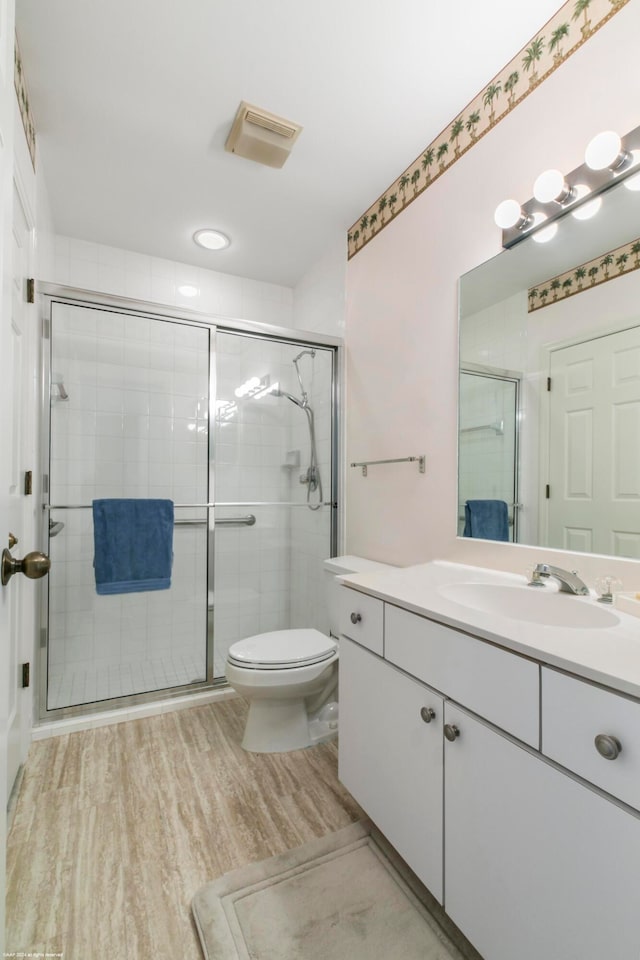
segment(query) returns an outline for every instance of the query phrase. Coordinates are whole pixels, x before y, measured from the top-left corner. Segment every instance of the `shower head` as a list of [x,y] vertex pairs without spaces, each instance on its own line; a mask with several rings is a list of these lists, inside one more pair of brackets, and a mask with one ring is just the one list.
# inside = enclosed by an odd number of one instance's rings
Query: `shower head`
[[313,359],[315,356],[316,351],[313,349],[305,349],[298,354],[293,360],[293,362],[298,380],[302,397],[303,405],[307,405],[307,396],[299,369],[298,362],[303,356],[308,355]]

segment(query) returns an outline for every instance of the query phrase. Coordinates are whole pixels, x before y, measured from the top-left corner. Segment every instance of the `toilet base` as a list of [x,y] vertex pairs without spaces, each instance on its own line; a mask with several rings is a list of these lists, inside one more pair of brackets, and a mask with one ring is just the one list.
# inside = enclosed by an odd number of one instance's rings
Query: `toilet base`
[[250,752],[261,753],[277,753],[298,750],[333,739],[337,734],[337,722],[333,719],[326,721],[317,715],[309,717],[304,697],[281,700],[251,700],[241,747]]

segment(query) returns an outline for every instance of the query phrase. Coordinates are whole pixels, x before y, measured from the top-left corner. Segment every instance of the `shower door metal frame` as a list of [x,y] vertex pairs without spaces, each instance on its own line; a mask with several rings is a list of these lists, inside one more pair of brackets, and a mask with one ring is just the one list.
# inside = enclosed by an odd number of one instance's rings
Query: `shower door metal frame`
[[[342,501],[342,481],[338,466],[340,443],[340,402],[342,395],[343,361],[343,344],[340,338],[272,325],[213,316],[195,310],[181,309],[54,284],[39,283],[36,292],[41,305],[42,338],[41,388],[41,495],[43,544],[49,542],[48,524],[51,506],[49,501],[51,353],[51,321],[53,304],[57,303],[144,318],[191,325],[209,330],[208,496],[206,504],[196,505],[207,509],[207,519],[200,522],[207,525],[207,606],[206,679],[192,683],[52,709],[47,708],[49,638],[48,634],[49,596],[48,577],[40,581],[40,626],[35,659],[38,677],[38,720],[42,722],[94,714],[105,711],[167,700],[228,686],[223,678],[214,679],[214,606],[208,602],[214,590],[215,507],[267,505],[265,501],[222,503],[215,502],[215,435],[216,359],[215,338],[217,331],[237,333],[252,337],[331,350],[332,367],[331,396],[331,463],[330,496],[322,502],[330,509],[330,556],[336,556],[342,537],[339,505]],[[278,506],[307,507],[303,502],[279,502]],[[92,507],[83,505],[67,505],[66,509]]]

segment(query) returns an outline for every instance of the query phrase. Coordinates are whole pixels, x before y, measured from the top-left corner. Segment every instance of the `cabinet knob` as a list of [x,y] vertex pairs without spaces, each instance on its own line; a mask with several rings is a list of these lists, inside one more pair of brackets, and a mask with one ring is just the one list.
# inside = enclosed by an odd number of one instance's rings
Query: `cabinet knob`
[[618,739],[610,735],[598,734],[594,740],[595,746],[599,754],[604,758],[608,760],[615,760],[621,751],[622,747]]
[[429,723],[435,718],[436,714],[434,709],[430,707],[421,707],[420,714],[421,718],[425,723]]
[[460,735],[460,731],[458,727],[454,725],[450,724],[445,724],[443,729],[444,735],[449,742],[454,742]]
[[350,619],[352,624],[356,624],[362,621],[362,617],[360,613],[352,612],[350,615]]

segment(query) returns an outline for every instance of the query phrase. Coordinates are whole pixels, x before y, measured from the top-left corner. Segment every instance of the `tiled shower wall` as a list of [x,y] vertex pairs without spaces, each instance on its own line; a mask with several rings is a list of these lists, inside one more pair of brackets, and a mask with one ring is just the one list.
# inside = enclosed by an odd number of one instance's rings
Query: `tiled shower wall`
[[[41,279],[87,290],[149,302],[201,311],[209,315],[266,323],[287,327],[293,326],[292,312],[293,292],[291,288],[235,276],[105,245],[57,235],[54,242],[54,274]],[[179,291],[182,286],[192,287],[196,292],[189,297]]]

